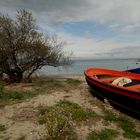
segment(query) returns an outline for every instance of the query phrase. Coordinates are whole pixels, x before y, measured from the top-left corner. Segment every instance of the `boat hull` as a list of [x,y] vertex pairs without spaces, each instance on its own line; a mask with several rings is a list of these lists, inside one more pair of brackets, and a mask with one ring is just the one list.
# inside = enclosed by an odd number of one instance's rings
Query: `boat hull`
[[[128,96],[122,95],[124,94],[119,94],[119,92],[123,92],[118,90],[119,89],[115,89],[113,88],[112,90],[112,87],[110,87],[107,85],[99,82],[87,76],[86,75],[86,80],[88,84],[96,94],[106,99],[112,103],[117,105],[118,106],[119,106],[136,114],[136,115],[140,115],[140,99],[132,98]],[[127,92],[129,95],[128,91]]]
[[135,68],[137,69],[132,69],[126,71],[129,72],[139,74],[140,74],[140,68]]

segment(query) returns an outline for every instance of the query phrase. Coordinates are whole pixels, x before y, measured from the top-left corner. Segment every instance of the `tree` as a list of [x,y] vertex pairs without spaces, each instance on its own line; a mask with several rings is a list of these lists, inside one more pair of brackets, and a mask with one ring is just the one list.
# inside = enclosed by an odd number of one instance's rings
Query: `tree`
[[50,36],[48,35],[44,37],[42,33],[41,34],[38,27],[36,24],[36,20],[33,18],[32,13],[24,9],[17,11],[17,15],[15,20],[11,19],[8,15],[0,15],[0,75],[5,74],[7,74],[9,78],[10,82],[20,82],[24,78],[30,78],[33,73],[42,68],[42,67],[47,65],[56,67],[59,66],[63,66],[71,64],[70,58],[70,54],[69,56],[64,54],[63,50],[62,50],[64,45],[63,42],[58,41],[56,36]]

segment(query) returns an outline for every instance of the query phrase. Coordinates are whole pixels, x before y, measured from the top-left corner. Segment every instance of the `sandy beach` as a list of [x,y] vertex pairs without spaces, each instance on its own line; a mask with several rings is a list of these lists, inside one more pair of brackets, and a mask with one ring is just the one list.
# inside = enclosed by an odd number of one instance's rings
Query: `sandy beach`
[[[46,115],[56,108],[58,110],[69,111],[72,117],[67,119],[72,122],[72,126],[74,133],[75,137],[73,138],[67,133],[69,139],[74,139],[83,140],[96,138],[99,139],[106,137],[109,140],[113,139],[117,140],[140,139],[140,121],[137,120],[122,113],[115,109],[107,103],[105,103],[96,98],[89,90],[89,88],[84,78],[84,75],[67,75],[63,76],[52,76],[35,78],[32,83],[12,84],[4,87],[5,90],[24,92],[35,93],[33,96],[25,99],[12,99],[4,101],[4,103],[1,99],[0,118],[0,140],[44,140],[49,138],[49,132],[47,129],[47,120],[42,119]],[[127,135],[126,129],[122,126],[126,125],[128,126],[134,124],[133,131]],[[76,112],[81,111],[77,116],[72,112]],[[47,112],[44,108],[49,108],[53,108]],[[59,112],[55,112],[59,117],[61,113]],[[122,124],[122,123],[127,121],[127,124]],[[55,124],[52,124],[51,128],[53,128]],[[62,139],[66,139],[66,137],[62,137]],[[70,109],[69,108],[70,106],[74,106]],[[115,117],[118,119],[113,119]],[[115,136],[113,137],[109,135]]]

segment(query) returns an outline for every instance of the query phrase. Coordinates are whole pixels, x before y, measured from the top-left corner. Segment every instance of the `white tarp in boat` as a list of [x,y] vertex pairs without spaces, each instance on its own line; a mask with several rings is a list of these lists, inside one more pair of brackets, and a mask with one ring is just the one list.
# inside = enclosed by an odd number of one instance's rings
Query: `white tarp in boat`
[[120,86],[124,86],[124,85],[132,82],[132,80],[128,78],[124,77],[121,77],[116,79],[111,83],[114,85]]

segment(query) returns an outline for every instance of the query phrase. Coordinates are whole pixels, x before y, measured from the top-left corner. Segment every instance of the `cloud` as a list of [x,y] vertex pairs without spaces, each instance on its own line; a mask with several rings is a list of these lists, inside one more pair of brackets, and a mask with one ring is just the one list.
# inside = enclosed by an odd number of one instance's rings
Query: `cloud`
[[133,25],[130,25],[123,27],[120,31],[127,34],[128,33],[129,33],[133,32],[137,30],[137,28],[140,28],[140,25],[136,24],[131,24]]
[[112,55],[117,58],[139,58],[140,50],[140,46],[123,46],[121,49],[117,48],[111,50],[113,51],[109,54]]
[[76,22],[88,20],[93,20],[97,21],[101,23],[107,23],[113,25],[117,24],[115,23],[125,23],[130,24],[135,23],[139,24],[140,22],[140,14],[139,9],[140,1],[138,0],[129,0],[125,1],[119,0],[40,0],[10,0],[12,1],[6,0],[1,0],[0,3],[0,7],[5,7],[6,9],[11,8],[9,9],[27,8],[32,10],[40,17],[45,18],[52,23],[55,24],[66,22]]
[[140,46],[138,46],[138,44],[131,43],[133,44],[127,43],[119,42],[114,39],[105,39],[101,41],[98,40],[100,39],[82,37],[78,37],[68,34],[64,33],[60,32],[62,33],[58,33],[58,35],[61,40],[65,40],[67,41],[67,45],[64,48],[65,51],[71,51],[75,53],[73,54],[77,57],[101,58],[138,58],[140,53]]
[[[63,23],[69,23],[89,21],[92,23],[92,21],[97,24],[105,25],[109,31],[113,31],[118,32],[115,39],[108,38],[102,37],[93,38],[89,31],[85,32],[85,37],[79,37],[66,33],[60,32],[56,32],[60,38],[67,41],[69,43],[65,47],[65,51],[73,51],[76,57],[81,57],[110,58],[110,57],[114,58],[133,57],[139,57],[140,52],[140,48],[138,45],[138,38],[135,44],[133,39],[132,43],[124,40],[130,39],[131,36],[127,36],[127,34],[137,31],[140,26],[140,11],[139,13],[140,0],[0,0],[0,12],[7,13],[11,16],[15,15],[16,10],[20,8],[25,8],[31,10],[37,19],[43,31],[46,32],[48,31],[55,32],[54,24],[57,29],[59,25],[63,25]],[[119,37],[123,32],[126,36],[126,38],[119,41]],[[133,37],[136,38],[135,33]],[[53,28],[51,27],[53,24]]]

